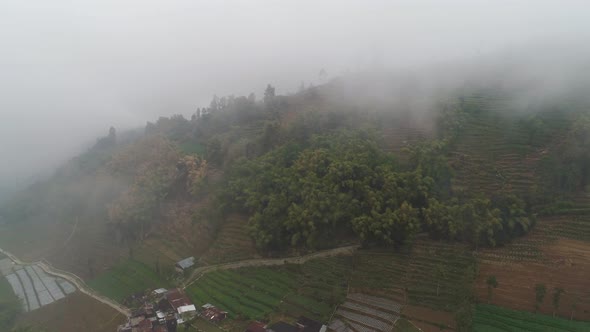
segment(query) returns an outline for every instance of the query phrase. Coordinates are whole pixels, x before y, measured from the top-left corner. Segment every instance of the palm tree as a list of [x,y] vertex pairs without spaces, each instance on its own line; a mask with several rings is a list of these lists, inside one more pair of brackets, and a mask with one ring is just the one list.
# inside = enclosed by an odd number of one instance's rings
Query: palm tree
[[545,284],[536,284],[535,289],[535,301],[536,299],[535,306],[535,313],[539,310],[540,306],[541,302],[542,303],[546,293],[546,288]]
[[488,288],[488,303],[490,303],[492,298],[492,290],[498,287],[498,283],[496,277],[494,276],[489,276],[486,281]]

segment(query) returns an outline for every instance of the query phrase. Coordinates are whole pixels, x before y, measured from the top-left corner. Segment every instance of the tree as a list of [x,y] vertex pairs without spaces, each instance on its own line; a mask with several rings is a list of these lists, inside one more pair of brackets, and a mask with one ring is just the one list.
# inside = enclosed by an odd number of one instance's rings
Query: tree
[[440,263],[436,266],[437,290],[437,296],[439,296],[440,281],[446,277],[446,269],[444,265]]
[[496,277],[494,276],[488,276],[487,280],[486,281],[488,289],[488,303],[490,303],[492,298],[492,290],[498,287],[498,283]]
[[539,311],[540,306],[542,303],[546,294],[546,288],[545,284],[536,284],[535,287],[535,312]]
[[111,142],[114,143],[116,142],[116,130],[112,125],[109,130],[109,132],[108,137]]
[[275,97],[275,89],[272,85],[268,84],[265,90],[264,95],[264,101],[265,105],[270,106]]
[[219,110],[219,99],[215,94],[210,104],[209,111],[210,112],[214,112],[218,110]]
[[553,317],[555,317],[555,314],[559,307],[560,298],[563,293],[565,293],[565,291],[563,288],[559,287],[555,287],[552,301],[553,307]]

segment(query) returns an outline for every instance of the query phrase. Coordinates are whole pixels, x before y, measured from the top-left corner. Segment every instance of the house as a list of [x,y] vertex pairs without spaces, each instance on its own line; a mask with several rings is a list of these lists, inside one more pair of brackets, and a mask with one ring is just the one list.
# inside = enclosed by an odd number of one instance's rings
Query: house
[[152,292],[154,296],[159,296],[167,292],[167,289],[163,288],[158,288],[160,289],[156,289]]
[[175,312],[178,312],[178,308],[185,306],[191,305],[192,304],[190,300],[183,291],[177,288],[176,289],[168,290],[166,293],[165,297],[167,301]]
[[207,304],[203,305],[201,315],[206,319],[213,322],[218,322],[226,318],[228,313],[217,308],[208,302]]
[[290,324],[283,322],[277,322],[269,327],[267,331],[272,332],[299,332],[299,328]]
[[298,327],[300,332],[326,332],[327,328],[327,326],[317,321],[307,318],[308,317],[301,316],[296,323],[297,327]]
[[195,262],[195,258],[193,257],[189,257],[179,261],[175,264],[175,267],[178,272],[182,272],[191,267],[194,266]]

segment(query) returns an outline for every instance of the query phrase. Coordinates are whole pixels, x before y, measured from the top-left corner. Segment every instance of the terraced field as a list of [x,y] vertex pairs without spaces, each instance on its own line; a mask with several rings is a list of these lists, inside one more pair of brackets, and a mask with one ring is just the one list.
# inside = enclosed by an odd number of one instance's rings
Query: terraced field
[[527,192],[535,181],[535,166],[541,156],[540,151],[528,145],[529,138],[526,132],[519,127],[514,119],[508,119],[513,109],[509,101],[498,97],[480,96],[476,95],[463,99],[463,107],[468,113],[467,121],[458,139],[453,153],[452,164],[456,174],[453,183],[454,190],[466,190],[470,192],[491,193],[500,190],[521,193]]
[[590,322],[582,322],[556,318],[546,315],[532,314],[534,313],[506,309],[490,305],[477,305],[474,320],[474,332],[481,332],[519,331],[529,331],[533,332],[542,331],[562,332],[590,331]]
[[[63,279],[47,275],[38,265],[15,265],[7,258],[0,259],[0,276],[7,281],[10,286],[12,292],[19,298],[22,303],[24,311],[32,311],[62,299],[68,295],[75,292],[75,287],[69,282]],[[4,286],[2,292],[8,291]]]
[[252,239],[249,235],[247,227],[247,220],[241,216],[230,216],[217,235],[213,244],[201,259],[202,262],[208,264],[215,264],[249,259],[258,257],[256,249]]
[[346,295],[347,277],[350,270],[350,257],[335,257],[310,260],[302,265],[289,265],[276,267],[243,268],[235,270],[226,270],[207,273],[187,289],[187,293],[195,304],[201,305],[207,303],[211,303],[229,312],[230,318],[261,319],[276,314],[296,318],[303,315],[323,321],[327,321],[337,304],[343,301]]
[[155,269],[132,259],[121,261],[121,262],[106,272],[95,278],[88,281],[87,284],[100,293],[119,302],[123,302],[123,300],[131,295],[138,293],[142,293],[147,290],[168,286],[168,282],[164,280],[156,273]]
[[[449,319],[469,295],[475,272],[475,260],[465,246],[453,245],[425,240],[419,240],[413,246],[410,252],[404,253],[365,251],[358,251],[353,258],[353,266],[354,270],[350,285],[351,292],[356,292],[368,295],[374,295],[391,299],[408,306],[401,312],[408,316],[434,324],[454,325],[453,319]],[[444,316],[445,319],[432,320],[432,316]]]

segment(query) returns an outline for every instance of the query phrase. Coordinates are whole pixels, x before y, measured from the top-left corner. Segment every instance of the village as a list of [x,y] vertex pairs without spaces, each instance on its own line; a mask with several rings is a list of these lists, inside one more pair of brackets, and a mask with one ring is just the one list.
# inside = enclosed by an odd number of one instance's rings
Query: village
[[[207,303],[198,307],[193,304],[182,288],[165,289],[159,288],[141,294],[137,294],[132,298],[137,308],[133,310],[125,323],[119,326],[117,332],[173,332],[180,331],[180,326],[186,325],[186,331],[193,320],[201,319],[216,325],[229,318],[229,313],[211,303]],[[279,321],[269,325],[265,322],[251,321],[243,332],[327,332],[327,325],[301,315],[295,324]],[[188,271],[194,267],[194,257],[190,257],[175,263],[175,270],[180,273]]]

